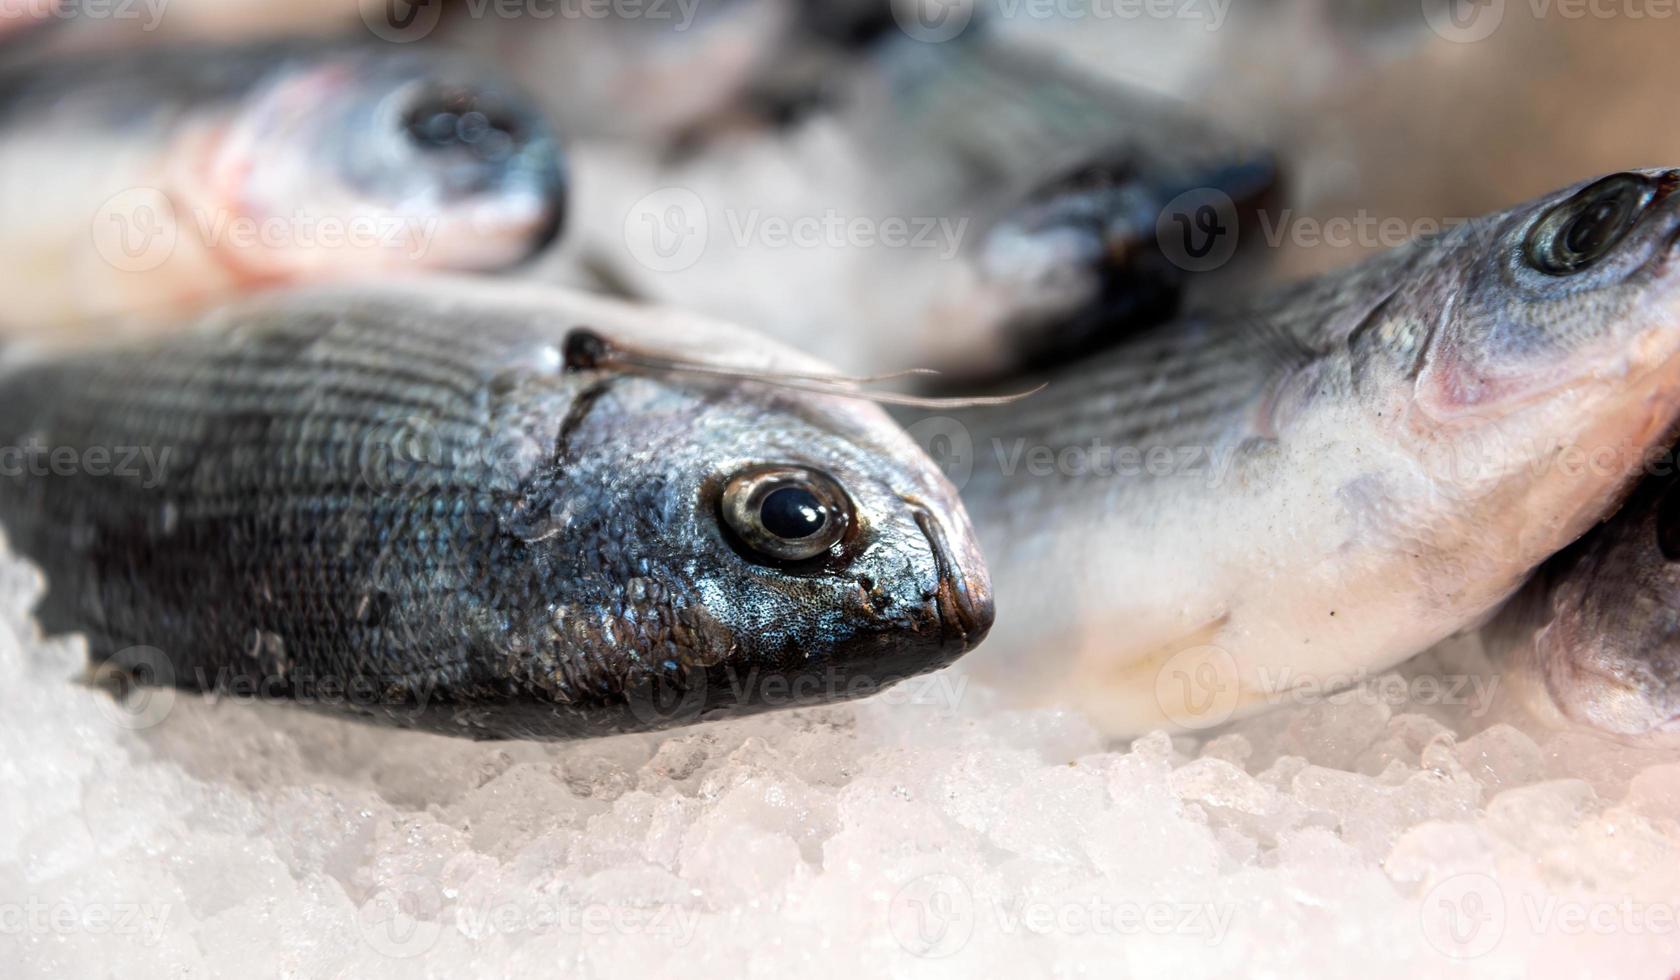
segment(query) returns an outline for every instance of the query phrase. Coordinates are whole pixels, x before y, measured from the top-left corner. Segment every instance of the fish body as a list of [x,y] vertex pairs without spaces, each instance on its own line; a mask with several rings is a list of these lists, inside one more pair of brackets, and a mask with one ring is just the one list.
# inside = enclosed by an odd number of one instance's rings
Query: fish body
[[[1071,698],[1117,733],[1205,726],[1384,668],[1480,621],[1540,564],[1611,510],[1652,445],[1661,445],[1680,405],[1680,303],[1675,296],[1676,172],[1648,170],[1575,187],[1235,308],[1196,313],[1107,354],[1048,376],[1049,390],[1009,409],[987,408],[916,421],[911,430],[953,464],[1005,601],[996,630],[975,667],[1007,678],[1005,689]],[[1602,462],[1584,473],[1569,465],[1580,454]]]
[[286,43],[232,46],[194,46],[54,61],[8,71],[0,80],[0,247],[11,259],[0,275],[0,326],[10,333],[50,333],[120,313],[179,318],[228,295],[289,283],[355,280],[441,270],[489,270],[518,264],[543,248],[558,234],[565,206],[565,173],[555,136],[523,97],[479,69],[410,50]]
[[991,620],[987,577],[954,490],[905,435],[873,405],[748,381],[611,369],[573,351],[608,344],[733,360],[753,370],[811,370],[810,362],[711,321],[562,292],[445,281],[408,286],[276,293],[208,314],[194,326],[119,352],[17,356],[0,378],[0,417],[4,417],[0,518],[14,546],[46,569],[50,590],[39,615],[46,628],[87,634],[94,661],[190,690],[241,692],[460,736],[564,738],[662,727],[740,712],[859,696],[947,663],[981,640]]
[[579,249],[629,295],[707,312],[764,330],[854,372],[922,365],[970,378],[997,376],[1083,352],[1171,316],[1194,273],[1222,266],[1228,251],[1204,269],[1162,250],[1159,233],[1177,207],[1216,201],[1233,243],[1238,223],[1268,201],[1282,180],[1269,152],[1199,120],[1188,107],[1069,71],[1050,56],[981,31],[935,45],[893,32],[874,42],[851,71],[837,74],[824,107],[787,127],[709,146],[703,152],[651,165],[615,148],[590,147],[579,151]]
[[1620,510],[1547,562],[1482,632],[1482,638],[1507,687],[1515,691],[1537,719],[1557,727],[1581,727],[1638,743],[1680,744],[1680,499],[1671,454],[1652,458],[1654,466]]
[[507,17],[499,7],[461,3],[445,11],[439,34],[447,43],[504,65],[541,100],[545,113],[575,137],[633,140],[645,145],[670,143],[740,106],[757,79],[773,68],[778,57],[800,32],[802,4],[784,0],[687,0],[644,4],[632,16],[599,7],[537,0]]

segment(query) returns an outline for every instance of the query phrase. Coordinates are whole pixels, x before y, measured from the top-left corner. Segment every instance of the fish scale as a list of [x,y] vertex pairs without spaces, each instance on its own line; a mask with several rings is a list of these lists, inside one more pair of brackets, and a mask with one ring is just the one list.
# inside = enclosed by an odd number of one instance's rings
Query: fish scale
[[[1635,470],[1612,466],[1567,468],[1564,449],[1636,463],[1680,412],[1680,311],[1672,261],[1677,235],[1675,173],[1649,170],[1578,185],[1344,269],[1234,306],[1204,309],[1042,378],[1049,388],[1019,404],[955,411],[975,450],[963,494],[993,565],[1004,607],[990,644],[969,664],[1021,700],[1075,702],[1115,735],[1206,726],[1294,698],[1301,688],[1378,671],[1484,619],[1542,563],[1617,504]],[[1553,268],[1546,257],[1579,241],[1608,243],[1594,261]],[[1580,222],[1621,220],[1627,228],[1565,234]],[[1194,698],[1174,678],[1217,678]],[[1594,206],[1616,195],[1632,195],[1638,206]],[[1134,452],[1127,460],[1092,455],[1093,448]]]
[[[18,354],[0,375],[0,446],[73,450],[147,448],[160,464],[135,473],[10,469],[0,478],[0,518],[16,548],[42,564],[52,584],[40,615],[48,629],[85,632],[94,658],[131,669],[133,656],[165,657],[178,687],[218,691],[261,680],[283,699],[373,720],[480,737],[568,737],[688,723],[701,717],[853,696],[944,663],[978,641],[989,622],[984,573],[952,489],[875,407],[753,383],[566,366],[559,348],[579,324],[644,350],[671,343],[766,351],[754,337],[718,325],[532,287],[442,281],[387,291],[346,289],[258,298],[139,348],[73,356]],[[718,497],[736,470],[756,464],[818,467],[845,486],[857,511],[856,530],[830,555],[796,569],[756,559],[720,525]],[[322,686],[355,683],[372,692],[361,703],[324,702]],[[859,595],[855,575],[871,579],[894,601],[877,610]],[[672,715],[651,702],[650,685],[693,709]],[[794,698],[773,684],[823,680]]]

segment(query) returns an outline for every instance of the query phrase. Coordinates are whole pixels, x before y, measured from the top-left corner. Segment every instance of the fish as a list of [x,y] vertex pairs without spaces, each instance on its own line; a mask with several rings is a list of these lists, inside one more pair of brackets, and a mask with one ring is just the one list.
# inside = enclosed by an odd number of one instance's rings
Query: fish
[[555,240],[564,224],[568,173],[557,136],[525,98],[491,72],[434,54],[368,45],[285,42],[235,46],[201,45],[72,58],[0,72],[0,250],[10,259],[0,271],[0,332],[47,338],[114,318],[176,320],[232,295],[278,285],[405,276],[434,271],[495,271],[526,263]]
[[[823,108],[782,129],[739,138],[690,157],[647,163],[613,147],[579,149],[578,180],[592,189],[580,204],[577,249],[620,292],[638,299],[703,311],[763,330],[854,372],[913,366],[942,369],[956,385],[992,380],[1075,358],[1173,316],[1196,282],[1225,282],[1243,269],[1237,243],[1259,241],[1255,219],[1281,192],[1286,179],[1272,151],[1199,117],[1194,106],[1071,72],[1050,54],[977,28],[940,44],[926,43],[895,30],[872,42],[851,71],[836,75]],[[1231,246],[1202,264],[1180,254],[1177,215],[1196,217],[1206,206]]]
[[[1335,273],[1192,312],[1109,352],[1046,375],[1047,390],[1019,405],[902,417],[960,487],[1003,600],[992,638],[967,669],[1025,700],[1065,699],[1114,734],[1202,729],[1378,672],[1486,619],[1542,563],[1612,511],[1680,413],[1680,274],[1674,256],[1680,233],[1680,171],[1650,170],[1612,174],[1449,229]],[[1600,461],[1584,471],[1569,464],[1578,456]]]
[[772,70],[801,32],[803,4],[789,0],[652,0],[629,8],[539,2],[516,6],[462,2],[443,9],[435,37],[443,44],[501,64],[537,95],[547,116],[576,139],[627,140],[643,147],[667,146],[687,138],[746,103],[759,79]]
[[1622,508],[1543,565],[1480,633],[1483,646],[1502,681],[1540,724],[1557,729],[1581,728],[1635,744],[1666,746],[1680,744],[1680,484],[1672,451],[1653,456],[1642,480]]
[[[474,738],[566,739],[669,727],[763,710],[855,698],[948,664],[983,640],[993,615],[988,573],[959,500],[941,472],[874,403],[775,380],[818,367],[808,358],[720,322],[547,287],[443,277],[411,284],[315,287],[260,294],[204,314],[186,329],[74,353],[10,347],[0,377],[0,521],[14,549],[43,567],[49,588],[37,615],[47,630],[85,635],[99,681],[243,695],[396,726]],[[662,352],[657,370],[622,351]]]

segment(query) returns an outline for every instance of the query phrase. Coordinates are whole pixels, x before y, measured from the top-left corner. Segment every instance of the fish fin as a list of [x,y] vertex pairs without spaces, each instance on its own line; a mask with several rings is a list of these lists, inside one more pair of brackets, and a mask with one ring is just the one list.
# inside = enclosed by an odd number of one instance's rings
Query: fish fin
[[613,342],[585,326],[572,329],[564,343],[564,363],[567,370],[616,370],[698,375],[728,380],[760,383],[774,387],[899,406],[938,409],[1008,405],[1034,395],[1048,387],[1048,381],[1023,392],[1008,395],[947,398],[926,397],[862,389],[862,385],[939,374],[931,369],[916,368],[875,375],[854,377],[790,372],[756,371],[653,353]]

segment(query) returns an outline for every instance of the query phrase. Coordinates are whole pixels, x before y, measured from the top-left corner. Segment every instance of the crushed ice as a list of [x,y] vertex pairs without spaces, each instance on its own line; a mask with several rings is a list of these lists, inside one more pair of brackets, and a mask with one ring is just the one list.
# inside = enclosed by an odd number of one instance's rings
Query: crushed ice
[[27,615],[41,584],[28,565],[0,555],[0,943],[9,977],[250,975],[374,977],[681,974],[685,976],[1037,975],[1172,976],[1665,975],[1680,963],[1680,762],[1580,735],[1528,736],[1477,701],[1471,714],[1414,680],[1440,667],[1427,660],[1335,698],[1274,713],[1208,738],[1154,736],[1110,744],[1070,712],[1005,710],[982,686],[950,671],[871,701],[679,731],[572,744],[478,743],[364,727],[294,710],[151,691],[124,705],[79,683],[85,655],[77,642],[43,639]]

